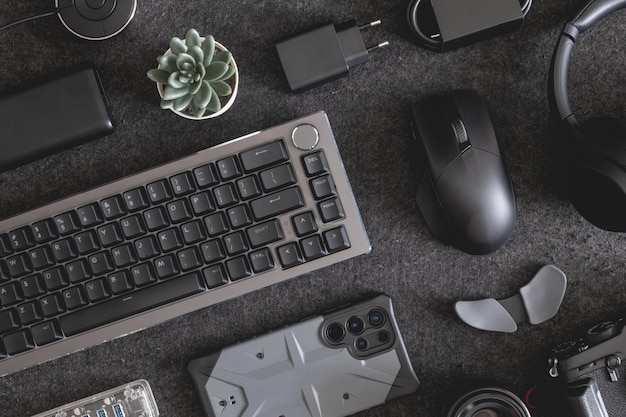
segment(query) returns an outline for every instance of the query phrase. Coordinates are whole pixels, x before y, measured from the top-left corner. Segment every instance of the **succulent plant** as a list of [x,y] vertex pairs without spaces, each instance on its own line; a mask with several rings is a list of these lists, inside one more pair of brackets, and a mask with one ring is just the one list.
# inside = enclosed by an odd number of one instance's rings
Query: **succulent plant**
[[161,108],[182,111],[189,108],[195,117],[202,117],[207,111],[216,112],[222,108],[221,97],[232,95],[232,88],[226,81],[234,75],[235,69],[230,63],[233,55],[228,51],[216,51],[214,36],[209,35],[203,41],[196,29],[189,29],[184,40],[174,36],[169,42],[170,52],[157,58],[158,68],[150,69],[147,74],[148,78],[157,83],[164,85],[161,103]]

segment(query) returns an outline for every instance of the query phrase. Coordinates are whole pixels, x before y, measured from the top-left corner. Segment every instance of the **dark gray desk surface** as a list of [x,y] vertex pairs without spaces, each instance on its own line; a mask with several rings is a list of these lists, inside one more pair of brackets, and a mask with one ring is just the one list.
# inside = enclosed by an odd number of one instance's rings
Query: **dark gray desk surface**
[[[371,254],[203,310],[144,331],[0,379],[0,416],[9,417],[32,415],[137,378],[149,379],[163,416],[201,417],[202,413],[185,368],[189,359],[335,306],[382,291],[392,296],[413,366],[423,382],[418,394],[363,412],[361,416],[435,416],[449,384],[462,378],[491,378],[521,394],[531,379],[531,365],[545,348],[569,338],[572,333],[622,310],[626,299],[626,236],[600,230],[585,222],[565,199],[555,178],[549,143],[554,132],[548,112],[547,91],[548,68],[555,43],[565,21],[583,4],[582,0],[536,1],[521,31],[442,55],[415,46],[405,20],[406,0],[290,0],[189,1],[143,0],[130,26],[117,37],[101,42],[82,41],[66,31],[55,16],[0,32],[0,89],[73,63],[91,59],[99,68],[118,130],[112,135],[0,175],[0,217],[5,217],[239,136],[319,110],[327,111],[373,246]],[[428,94],[455,88],[476,88],[486,98],[517,194],[518,216],[515,232],[505,247],[487,256],[469,256],[432,238],[414,202],[418,168],[413,159],[409,121],[409,105]],[[156,87],[144,76],[173,35],[183,36],[189,26],[211,34],[233,51],[241,71],[241,88],[235,105],[218,120],[190,122],[158,107]],[[348,77],[297,96],[289,92],[272,42],[302,29],[330,21],[339,22],[355,17],[362,23],[381,18],[382,24],[363,33],[370,44],[389,39],[391,46],[372,53],[370,62],[354,69]],[[582,119],[603,114],[626,118],[625,50],[626,12],[621,10],[587,33],[576,48],[570,80],[573,106]],[[462,324],[451,309],[455,300],[511,296],[547,262],[562,268],[570,283],[557,317],[538,326],[523,325],[513,334],[484,333]],[[53,0],[0,3],[0,24],[51,10]]]

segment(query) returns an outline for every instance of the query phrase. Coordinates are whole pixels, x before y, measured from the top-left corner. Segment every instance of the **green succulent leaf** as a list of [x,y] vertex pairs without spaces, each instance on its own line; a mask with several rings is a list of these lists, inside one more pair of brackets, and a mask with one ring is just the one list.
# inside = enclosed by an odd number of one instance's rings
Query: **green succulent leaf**
[[220,61],[218,62],[230,63],[230,62],[232,58],[232,53],[229,51],[220,51],[215,54],[215,55],[213,59],[213,62]]
[[229,95],[232,94],[232,89],[230,85],[223,81],[215,81],[210,83],[210,84],[214,91],[216,93],[220,96],[224,97]]
[[164,84],[168,84],[168,85],[178,89],[179,88],[181,88],[186,87],[187,83],[181,81],[180,73],[178,72],[174,72],[170,74],[168,78]]
[[174,102],[174,100],[168,100],[162,99],[160,103],[160,107],[163,109],[169,109],[173,108]]
[[196,105],[192,102],[191,105],[194,116],[198,118],[202,117],[206,111],[206,107],[200,107]]
[[203,83],[201,82],[195,82],[189,86],[189,94],[194,95],[196,95],[202,86]]
[[231,66],[229,66],[228,71],[221,77],[217,80],[215,81],[223,81],[228,79],[234,75],[235,73],[235,68]]
[[187,31],[186,36],[186,44],[188,48],[194,46],[198,46],[198,48],[201,44],[201,39],[199,34],[196,29],[192,28]]
[[220,110],[221,108],[221,103],[218,95],[214,92],[213,92],[211,96],[211,98],[207,106],[206,106],[209,111],[216,112]]
[[205,67],[211,64],[215,51],[215,41],[213,36],[209,34],[202,43],[201,48],[204,53],[204,57],[203,64]]
[[193,69],[196,65],[196,60],[190,55],[186,53],[182,53],[180,54],[179,54],[176,60],[176,64],[178,68],[179,69],[184,70],[182,69],[189,71],[187,70]]
[[220,79],[228,71],[229,65],[223,62],[214,62],[207,66],[206,69],[205,79],[211,81]]
[[200,63],[201,64],[203,63],[204,55],[204,51],[198,46],[193,46],[189,47],[187,53],[193,57],[196,63]]
[[152,69],[147,72],[147,74],[148,78],[153,81],[157,83],[164,84],[168,84],[168,78],[170,75],[170,73],[162,69]]
[[173,54],[166,54],[168,55],[158,57],[157,60],[160,66],[160,68],[170,73],[177,70],[176,61],[177,57]]
[[163,99],[166,100],[174,100],[188,94],[189,89],[189,85],[182,88],[175,88],[169,85],[164,88],[163,95]]
[[187,95],[177,98],[179,99],[174,100],[173,108],[177,111],[182,111],[188,107],[193,98],[194,97],[190,94],[185,94]]
[[173,37],[170,41],[170,48],[172,53],[176,55],[187,51],[187,46],[186,46],[184,41],[177,37]]
[[200,83],[200,87],[196,94],[194,95],[193,102],[195,105],[201,108],[206,108],[206,107],[210,101],[213,94],[213,90],[210,86],[208,82],[204,81]]

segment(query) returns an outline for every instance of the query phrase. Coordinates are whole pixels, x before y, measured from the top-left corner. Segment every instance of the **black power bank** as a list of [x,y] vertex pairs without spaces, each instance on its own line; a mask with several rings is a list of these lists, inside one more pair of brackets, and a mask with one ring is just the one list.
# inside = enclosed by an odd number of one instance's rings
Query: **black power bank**
[[4,171],[71,147],[112,133],[114,129],[103,87],[95,67],[90,63],[82,63],[18,85],[0,93],[0,171]]

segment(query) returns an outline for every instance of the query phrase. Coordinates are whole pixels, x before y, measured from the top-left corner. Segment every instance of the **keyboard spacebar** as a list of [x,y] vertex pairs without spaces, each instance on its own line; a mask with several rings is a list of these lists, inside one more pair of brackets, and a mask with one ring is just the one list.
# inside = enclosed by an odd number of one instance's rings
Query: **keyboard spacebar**
[[122,296],[60,317],[60,324],[65,336],[71,336],[130,316],[206,290],[199,272],[189,274],[175,278],[168,281],[139,290],[126,296]]

